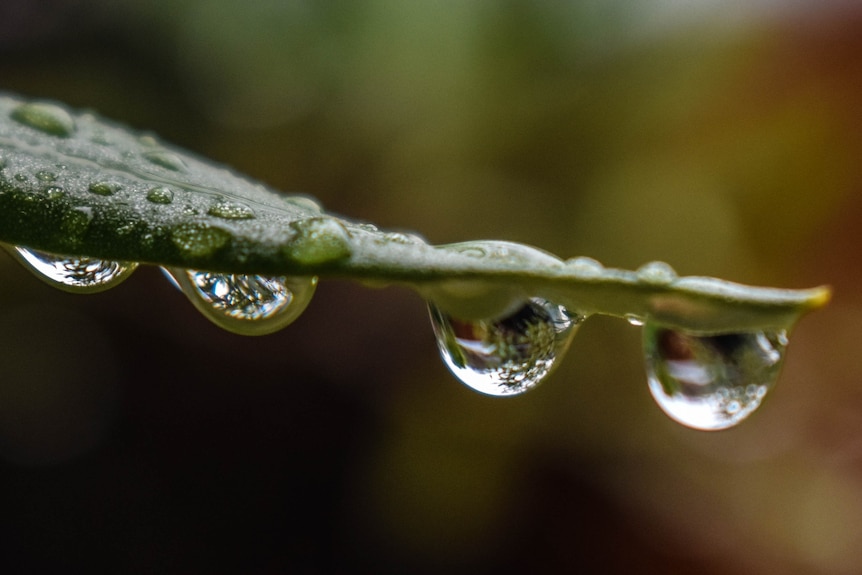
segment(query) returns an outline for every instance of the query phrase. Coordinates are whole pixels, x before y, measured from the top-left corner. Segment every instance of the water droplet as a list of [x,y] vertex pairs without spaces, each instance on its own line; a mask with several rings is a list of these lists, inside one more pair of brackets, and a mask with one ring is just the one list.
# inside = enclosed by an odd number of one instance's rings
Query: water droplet
[[89,187],[89,191],[94,194],[104,196],[111,196],[121,189],[121,186],[115,182],[109,182],[100,182],[92,183]]
[[701,430],[718,430],[732,427],[747,418],[760,404],[763,398],[774,384],[781,368],[787,341],[785,332],[762,331],[711,335],[692,334],[647,322],[644,328],[644,345],[650,391],[659,406],[673,419],[686,426]]
[[638,327],[643,326],[645,322],[643,318],[634,314],[627,314],[625,317],[629,324]]
[[223,229],[198,223],[184,223],[173,229],[171,233],[171,240],[184,256],[196,258],[209,256],[227,244],[231,238],[231,234]]
[[173,200],[173,191],[169,188],[165,186],[157,186],[150,189],[146,197],[149,202],[160,204],[170,204]]
[[250,219],[255,217],[253,210],[249,207],[240,203],[223,200],[210,207],[207,212],[210,215],[226,219]]
[[62,198],[65,196],[65,192],[63,188],[58,186],[50,186],[45,188],[44,192],[46,196],[49,200],[57,200]]
[[72,256],[60,256],[25,248],[15,247],[9,252],[44,281],[55,287],[73,292],[98,292],[111,288],[125,280],[136,268],[138,264],[97,259],[93,258]]
[[659,261],[654,261],[642,265],[636,272],[638,279],[644,283],[656,285],[666,285],[671,283],[676,280],[678,276],[673,268],[667,263]]
[[565,352],[579,324],[585,318],[568,312],[564,307],[540,298],[531,298],[512,313],[502,318],[476,321],[463,321],[447,315],[433,304],[429,304],[432,325],[444,363],[461,382],[480,393],[496,396],[508,396],[520,394],[534,388],[545,379]]
[[292,205],[314,213],[321,213],[323,210],[322,205],[318,202],[311,198],[306,196],[289,196],[284,198],[285,202]]
[[29,179],[25,174],[21,173],[17,173],[14,175],[14,179],[19,182],[24,183],[28,181],[29,181]]
[[45,170],[41,170],[36,173],[36,178],[41,181],[46,182],[52,182],[56,181],[57,177],[55,173]]
[[173,171],[183,171],[186,167],[184,160],[178,155],[168,151],[159,149],[147,151],[143,155],[148,161],[154,164]]
[[592,258],[581,256],[570,259],[565,262],[566,268],[575,274],[582,277],[596,277],[602,275],[605,270],[604,266],[598,261]]
[[349,234],[343,225],[338,221],[329,217],[315,217],[293,222],[291,227],[295,233],[288,244],[284,246],[283,253],[290,260],[305,265],[314,265],[341,260],[349,256],[352,252]]
[[232,274],[190,270],[162,269],[174,283],[210,321],[227,330],[244,335],[265,335],[281,329],[294,321],[305,309],[313,296],[317,282],[317,277],[269,277],[258,275]]
[[10,113],[10,117],[21,124],[50,135],[65,137],[71,136],[75,129],[75,121],[67,111],[55,105],[46,103],[23,103],[18,106]]

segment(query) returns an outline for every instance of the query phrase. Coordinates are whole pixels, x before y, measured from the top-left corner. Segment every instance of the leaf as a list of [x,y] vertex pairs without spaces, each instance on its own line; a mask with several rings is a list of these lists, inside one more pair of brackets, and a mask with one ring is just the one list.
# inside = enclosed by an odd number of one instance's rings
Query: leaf
[[594,313],[653,320],[672,326],[705,332],[790,328],[802,314],[828,302],[829,289],[789,290],[748,287],[713,278],[677,277],[669,266],[655,261],[636,271],[609,269],[586,257],[565,261],[538,249],[510,242],[486,241],[432,247],[416,236],[379,230],[374,226],[328,214],[310,197],[283,195],[193,155],[87,113],[74,111],[55,103],[26,101],[14,95],[0,95],[0,242],[56,254],[239,274],[347,277],[379,285],[399,284],[411,287],[449,313],[466,319],[492,317],[523,298],[543,297],[586,315]]

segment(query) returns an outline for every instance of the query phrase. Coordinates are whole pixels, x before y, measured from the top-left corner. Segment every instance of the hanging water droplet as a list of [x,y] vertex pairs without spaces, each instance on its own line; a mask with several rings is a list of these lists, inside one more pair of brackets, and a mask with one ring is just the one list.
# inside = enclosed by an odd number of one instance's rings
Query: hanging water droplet
[[71,136],[75,129],[75,121],[67,111],[55,105],[46,103],[23,103],[18,106],[10,113],[10,117],[21,124],[40,131],[50,135],[65,137]]
[[313,296],[317,282],[317,277],[269,277],[258,275],[232,274],[191,270],[162,268],[164,272],[172,281],[209,320],[228,331],[244,335],[265,335],[281,329],[294,321],[305,309]]
[[547,377],[565,352],[583,316],[568,312],[564,307],[540,298],[532,298],[511,314],[498,319],[465,321],[448,316],[433,304],[429,304],[432,324],[442,358],[449,369],[464,384],[479,392],[495,396],[508,396],[520,394],[534,388]]
[[115,286],[127,278],[137,267],[137,263],[111,261],[85,257],[67,256],[60,256],[25,248],[15,247],[9,250],[14,257],[46,283],[67,291],[82,293],[92,293],[102,291]]
[[787,340],[785,332],[762,331],[711,335],[693,334],[648,322],[644,328],[644,345],[650,392],[667,415],[686,426],[701,430],[719,430],[734,426],[749,416],[759,405],[776,380],[782,365]]

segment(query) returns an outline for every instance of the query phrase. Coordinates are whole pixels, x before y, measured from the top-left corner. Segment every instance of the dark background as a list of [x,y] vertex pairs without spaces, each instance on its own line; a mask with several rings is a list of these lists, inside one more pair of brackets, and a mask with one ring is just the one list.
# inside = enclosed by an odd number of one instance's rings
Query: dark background
[[332,211],[397,229],[417,230],[433,244],[492,237],[529,243],[565,257],[586,255],[625,269],[660,258],[687,275],[712,275],[747,283],[801,288],[829,282],[837,290],[830,308],[806,318],[793,335],[782,379],[761,410],[738,428],[712,435],[682,428],[663,415],[647,393],[637,328],[599,316],[583,325],[560,369],[542,388],[518,398],[481,397],[458,384],[439,362],[423,302],[411,292],[323,280],[309,309],[294,325],[274,335],[245,339],[213,327],[153,268],[142,268],[115,290],[91,296],[71,296],[44,285],[5,256],[0,263],[0,569],[5,573],[427,573],[852,574],[862,565],[862,346],[860,152],[862,148],[862,12],[854,2],[489,2],[241,2],[233,0],[5,0],[0,6],[0,89],[94,110],[224,163],[284,191],[309,192]]

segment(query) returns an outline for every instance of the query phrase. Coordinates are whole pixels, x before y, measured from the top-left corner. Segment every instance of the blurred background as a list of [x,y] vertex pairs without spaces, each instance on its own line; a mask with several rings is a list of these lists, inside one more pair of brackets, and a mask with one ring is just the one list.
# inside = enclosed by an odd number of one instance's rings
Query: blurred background
[[746,283],[800,288],[829,283],[836,289],[831,306],[804,319],[792,336],[783,376],[761,410],[736,429],[712,434],[683,429],[660,412],[646,389],[639,330],[620,321],[596,316],[583,325],[559,370],[541,388],[515,399],[479,396],[453,380],[438,357],[423,302],[412,292],[323,280],[309,309],[294,325],[272,336],[244,339],[211,326],[154,268],[143,268],[115,291],[78,297],[45,286],[7,257],[0,259],[0,568],[6,573],[425,573],[854,574],[862,564],[862,269],[862,161],[862,4],[832,0],[497,2],[485,1],[4,0],[0,5],[0,89],[88,108],[226,164],[282,190],[314,194],[331,211],[397,229],[416,230],[434,244],[486,238],[520,241],[566,257],[587,255],[623,269],[661,258],[686,275],[712,275]]

